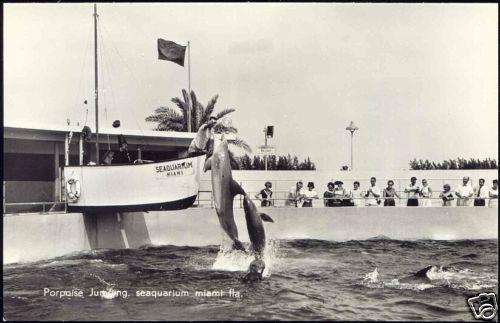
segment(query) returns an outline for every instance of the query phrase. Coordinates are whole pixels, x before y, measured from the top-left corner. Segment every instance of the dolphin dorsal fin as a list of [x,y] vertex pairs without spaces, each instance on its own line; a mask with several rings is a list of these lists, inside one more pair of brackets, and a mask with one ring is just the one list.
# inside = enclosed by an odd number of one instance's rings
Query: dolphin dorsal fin
[[233,178],[230,182],[230,191],[233,197],[238,194],[246,195],[245,191],[243,189]]
[[260,213],[260,216],[262,220],[266,222],[270,222],[274,223],[273,219],[268,215],[264,213]]
[[206,159],[204,164],[204,168],[203,169],[205,173],[207,170],[211,170],[211,165],[212,157],[210,157]]

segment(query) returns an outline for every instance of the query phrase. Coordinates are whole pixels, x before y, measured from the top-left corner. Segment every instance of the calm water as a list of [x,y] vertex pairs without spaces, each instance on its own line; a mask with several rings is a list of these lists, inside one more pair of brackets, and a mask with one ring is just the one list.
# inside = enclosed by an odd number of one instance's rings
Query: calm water
[[[4,266],[4,315],[7,320],[23,319],[50,320],[226,320],[292,319],[305,320],[325,319],[344,320],[474,320],[466,304],[467,298],[483,291],[498,292],[498,242],[493,240],[469,241],[418,241],[414,242],[376,239],[365,241],[333,242],[313,240],[271,241],[266,258],[268,266],[265,280],[251,284],[243,284],[240,279],[251,258],[240,253],[219,252],[219,246],[193,247],[161,246],[132,250],[102,250],[83,253],[36,263]],[[54,291],[83,291],[83,297],[64,297],[44,295],[44,288]],[[416,272],[430,265],[434,266],[425,277],[414,277]],[[92,289],[103,291],[100,296],[89,296]]]

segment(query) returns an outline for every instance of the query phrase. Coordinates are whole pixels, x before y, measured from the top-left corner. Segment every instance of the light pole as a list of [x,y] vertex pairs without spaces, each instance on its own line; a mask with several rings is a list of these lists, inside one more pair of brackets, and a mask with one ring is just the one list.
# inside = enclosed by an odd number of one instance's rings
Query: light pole
[[353,169],[353,135],[356,130],[359,130],[359,128],[355,125],[353,121],[351,121],[349,126],[345,128],[347,129],[346,130],[350,131],[351,135],[351,148],[350,152],[351,162],[351,172]]
[[[273,137],[274,130],[274,126],[266,126],[263,131],[265,136],[265,142],[264,146],[266,150],[267,148],[267,139]],[[267,151],[264,155],[265,171],[267,171]]]

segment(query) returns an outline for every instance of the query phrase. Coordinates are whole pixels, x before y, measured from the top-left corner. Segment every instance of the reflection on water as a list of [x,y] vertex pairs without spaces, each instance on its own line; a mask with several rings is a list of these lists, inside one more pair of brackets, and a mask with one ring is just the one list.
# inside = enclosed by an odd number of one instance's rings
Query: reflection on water
[[319,240],[270,241],[265,258],[267,266],[265,279],[259,283],[245,284],[240,280],[252,258],[240,252],[230,252],[219,246],[193,247],[163,246],[138,249],[90,251],[35,263],[4,265],[4,315],[7,320],[33,319],[44,320],[200,320],[212,319],[227,320],[289,319],[310,320],[318,319],[353,320],[360,319],[385,320],[473,320],[465,299],[483,291],[498,292],[497,255],[497,241],[489,240],[467,241],[404,241],[388,240],[380,239],[337,243]]

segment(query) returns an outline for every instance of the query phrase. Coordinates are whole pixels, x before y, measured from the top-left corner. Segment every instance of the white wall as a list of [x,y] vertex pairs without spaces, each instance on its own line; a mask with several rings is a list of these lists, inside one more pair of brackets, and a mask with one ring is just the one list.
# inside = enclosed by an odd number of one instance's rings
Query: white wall
[[[167,244],[196,246],[217,245],[221,243],[223,235],[216,213],[214,209],[192,208],[185,210],[142,213],[125,213],[118,217],[115,213],[103,214],[96,214],[94,218],[77,213],[8,215],[4,217],[3,240],[4,264],[41,260],[94,248],[136,248],[142,245],[163,245]],[[272,208],[260,209],[273,218],[275,223],[265,223],[267,235],[272,239],[287,239],[304,238],[340,241],[351,240],[363,240],[382,235],[395,239],[407,240],[422,239],[450,240],[463,239],[498,239],[498,208],[370,208]],[[249,241],[243,209],[235,209],[235,219],[242,242]]]

